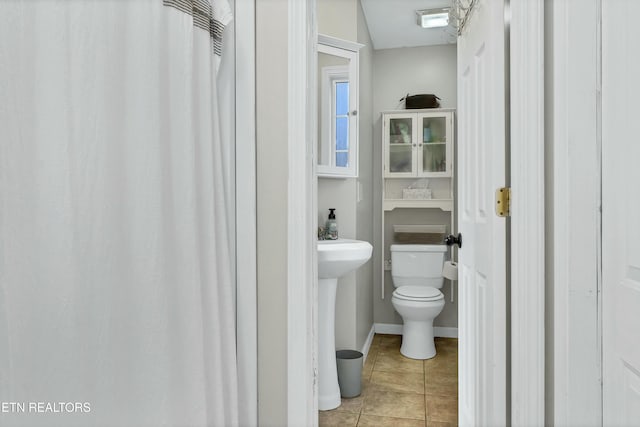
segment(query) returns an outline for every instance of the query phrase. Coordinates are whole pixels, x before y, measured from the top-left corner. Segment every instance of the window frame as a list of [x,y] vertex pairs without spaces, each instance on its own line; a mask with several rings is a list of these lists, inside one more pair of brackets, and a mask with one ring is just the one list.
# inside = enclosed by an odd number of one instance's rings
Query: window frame
[[[349,79],[349,66],[328,66],[322,68],[322,84],[321,103],[322,107],[321,128],[321,160],[322,164],[332,168],[349,168],[342,166],[337,166],[336,154],[339,152],[348,152],[348,165],[351,164],[350,149],[353,144],[351,138],[352,122],[348,119],[347,150],[338,150],[337,146],[336,123],[338,116],[336,109],[337,100],[336,91],[336,83],[349,83],[349,97],[351,97],[351,83]],[[349,99],[349,106],[346,117],[351,119],[351,100]]]

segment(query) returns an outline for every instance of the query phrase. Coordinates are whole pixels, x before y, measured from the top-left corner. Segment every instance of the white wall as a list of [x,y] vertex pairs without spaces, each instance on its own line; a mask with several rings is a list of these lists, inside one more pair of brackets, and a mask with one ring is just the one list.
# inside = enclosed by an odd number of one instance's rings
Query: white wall
[[[411,224],[447,224],[450,230],[450,214],[437,209],[395,210],[386,214],[385,225],[387,235],[385,239],[385,248],[381,248],[382,236],[381,224],[382,188],[382,131],[381,112],[386,110],[403,109],[404,105],[398,101],[407,94],[433,93],[440,97],[442,108],[455,108],[457,95],[456,82],[456,45],[436,46],[377,50],[373,55],[373,87],[374,143],[375,147],[373,159],[374,169],[374,213],[374,248],[375,266],[373,299],[374,303],[374,322],[379,323],[402,324],[402,319],[394,310],[390,300],[393,286],[389,272],[385,272],[385,298],[381,299],[381,275],[379,274],[382,258],[389,259],[388,246],[390,241],[390,227],[392,223]],[[454,303],[450,302],[450,283],[446,281],[443,290],[446,303],[443,312],[434,320],[434,326],[457,327],[457,297]]]

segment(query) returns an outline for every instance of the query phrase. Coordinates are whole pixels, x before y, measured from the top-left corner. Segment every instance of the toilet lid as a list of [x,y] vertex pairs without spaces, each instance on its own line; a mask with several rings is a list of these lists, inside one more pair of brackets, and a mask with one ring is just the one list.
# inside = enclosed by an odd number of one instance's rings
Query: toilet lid
[[437,288],[421,286],[401,286],[394,291],[394,294],[399,297],[402,297],[407,299],[422,300],[437,300],[443,298],[443,294]]

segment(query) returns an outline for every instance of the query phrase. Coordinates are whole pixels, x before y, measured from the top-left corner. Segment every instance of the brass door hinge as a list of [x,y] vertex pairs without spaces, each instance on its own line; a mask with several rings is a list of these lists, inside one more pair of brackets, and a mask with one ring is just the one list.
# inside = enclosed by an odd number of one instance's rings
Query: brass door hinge
[[502,217],[510,217],[510,203],[511,189],[508,187],[504,187],[496,190],[496,203],[495,207],[497,216]]

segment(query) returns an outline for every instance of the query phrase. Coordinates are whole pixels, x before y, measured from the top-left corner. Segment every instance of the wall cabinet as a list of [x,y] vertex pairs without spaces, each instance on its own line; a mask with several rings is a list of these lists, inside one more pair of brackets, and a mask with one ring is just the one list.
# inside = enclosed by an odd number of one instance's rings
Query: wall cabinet
[[452,173],[453,112],[437,111],[414,113],[401,112],[395,113],[384,113],[384,130],[383,141],[385,152],[385,177],[450,177]]
[[364,45],[323,35],[318,35],[317,55],[318,99],[318,130],[317,175],[324,177],[344,178],[358,176],[358,99],[359,49]]
[[[429,109],[427,110],[409,110],[386,112],[382,113],[383,125],[383,145],[384,209],[391,210],[400,207],[419,207],[423,208],[434,207],[449,211],[453,210],[454,120],[454,111],[450,109]],[[425,189],[429,191],[416,191],[416,187]],[[428,178],[428,182],[420,178]]]

